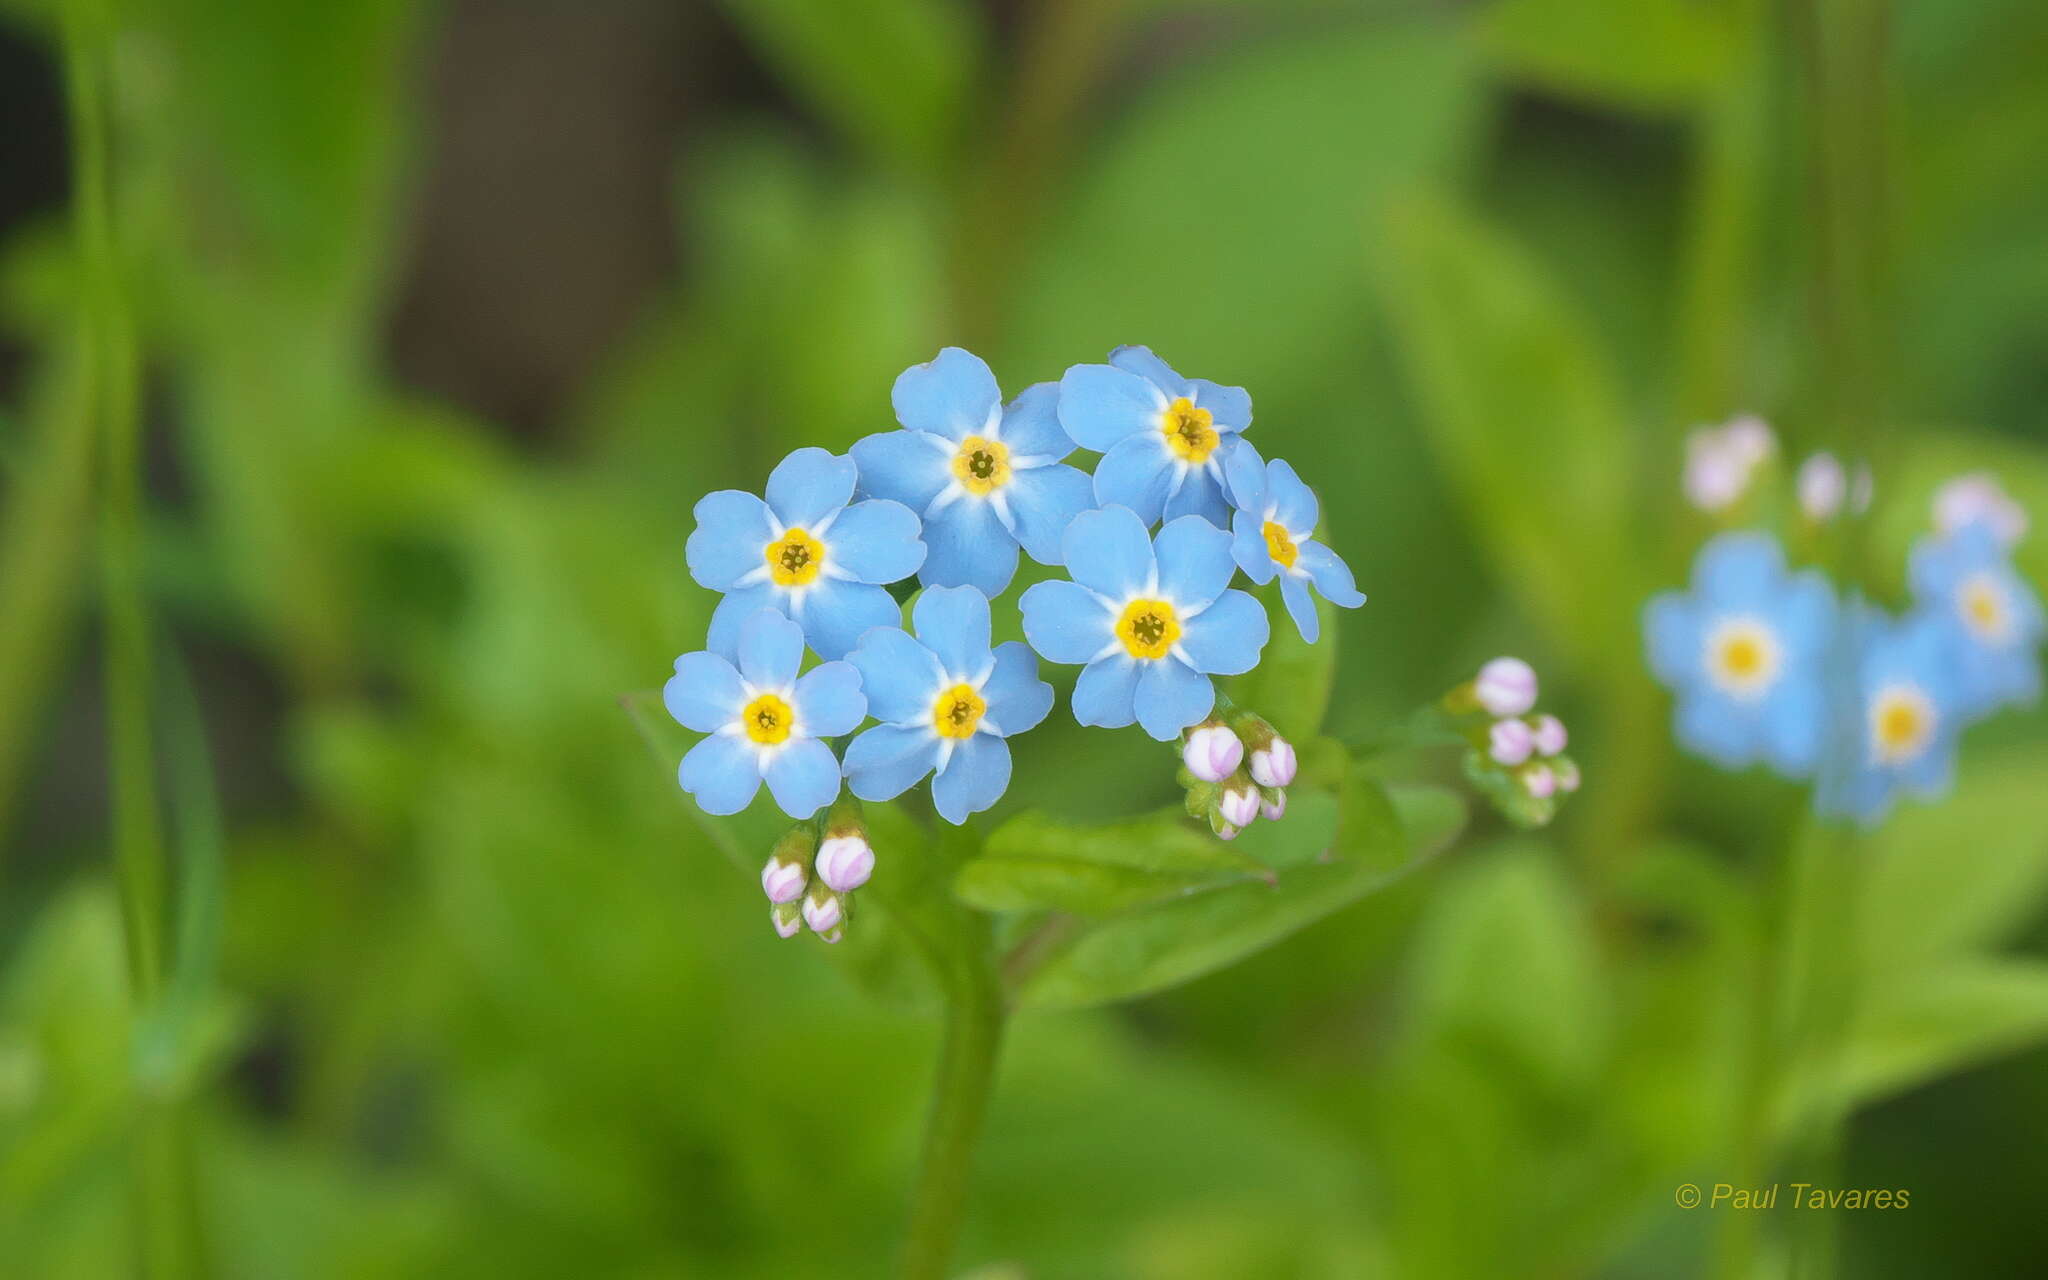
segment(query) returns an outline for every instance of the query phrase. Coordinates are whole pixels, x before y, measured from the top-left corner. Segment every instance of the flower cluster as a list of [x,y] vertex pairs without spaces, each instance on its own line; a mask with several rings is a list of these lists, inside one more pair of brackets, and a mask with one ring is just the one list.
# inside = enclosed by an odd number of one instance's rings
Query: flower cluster
[[[1934,500],[1934,529],[1911,549],[1911,604],[1895,616],[1862,599],[1842,596],[1820,570],[1791,568],[1779,540],[1760,530],[1725,531],[1706,543],[1695,561],[1690,591],[1660,594],[1646,607],[1644,626],[1650,666],[1676,697],[1675,735],[1685,748],[1729,770],[1761,763],[1785,778],[1814,781],[1818,809],[1872,823],[1885,817],[1899,792],[1938,797],[1950,784],[1961,729],[2009,704],[2031,702],[2039,694],[2043,611],[2039,600],[2011,563],[2010,548],[2025,530],[2026,517],[1990,476],[1972,475],[1948,483]],[[1868,479],[1849,484],[1835,458],[1817,453],[1799,469],[1797,488],[1799,510],[1811,526],[1833,518],[1847,498],[1859,510],[1868,505]],[[1687,493],[1702,487],[1690,458]]]
[[1464,774],[1501,813],[1519,826],[1534,828],[1547,824],[1567,797],[1578,790],[1582,779],[1576,762],[1565,753],[1570,738],[1564,725],[1555,715],[1535,712],[1539,691],[1538,675],[1528,663],[1515,657],[1498,657],[1484,664],[1474,678],[1447,693],[1439,708],[1453,718],[1455,730],[1469,743],[1464,760]]
[[[954,825],[997,804],[1011,779],[1010,739],[1037,726],[1053,708],[1054,688],[1038,676],[1039,660],[1080,668],[1069,706],[1083,726],[1139,726],[1156,740],[1185,743],[1189,783],[1208,789],[1189,808],[1227,838],[1257,817],[1280,818],[1295,770],[1293,748],[1259,716],[1220,702],[1212,678],[1252,671],[1271,635],[1265,606],[1232,581],[1272,584],[1304,640],[1318,638],[1314,593],[1343,608],[1364,603],[1344,562],[1317,538],[1318,499],[1284,460],[1265,461],[1242,437],[1253,415],[1244,389],[1182,376],[1145,347],[1118,347],[1104,364],[1080,364],[1006,402],[983,360],[955,347],[901,373],[891,394],[898,428],[858,440],[847,455],[799,448],[772,470],[763,495],[721,490],[698,502],[686,557],[693,579],[720,595],[703,650],[678,658],[663,699],[679,723],[706,736],[681,761],[679,782],[709,814],[732,814],[752,804],[762,785],[798,825],[777,846],[762,875],[778,932],[840,938],[854,893],[874,868],[857,801],[890,801],[928,779],[934,811]],[[1015,578],[1021,554],[1063,574],[1027,588],[1017,601],[1025,642],[992,643],[993,608]],[[1068,462],[1080,449],[1101,455],[1089,471]]]

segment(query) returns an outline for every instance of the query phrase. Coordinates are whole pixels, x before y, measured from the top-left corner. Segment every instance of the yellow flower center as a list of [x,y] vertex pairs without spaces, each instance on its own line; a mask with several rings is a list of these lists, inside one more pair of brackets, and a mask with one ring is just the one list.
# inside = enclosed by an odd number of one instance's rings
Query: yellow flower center
[[1213,425],[1213,417],[1210,411],[1196,406],[1185,396],[1174,400],[1161,414],[1160,429],[1169,448],[1177,457],[1191,464],[1202,464],[1220,443],[1220,437]]
[[986,710],[986,701],[969,685],[961,682],[942,692],[934,702],[932,715],[934,728],[942,738],[966,739],[974,734]]
[[1291,569],[1295,565],[1299,552],[1290,534],[1284,526],[1270,520],[1263,523],[1262,529],[1269,556],[1282,567]]
[[1168,601],[1153,599],[1135,599],[1126,606],[1115,626],[1115,634],[1131,656],[1142,659],[1155,660],[1166,656],[1178,640],[1182,628],[1172,605]]
[[773,581],[780,586],[791,587],[808,585],[816,579],[824,562],[825,546],[801,527],[791,527],[779,538],[767,544],[764,550],[764,558],[769,567]]
[[1958,590],[1957,603],[1966,625],[1980,638],[1993,643],[2003,643],[2010,638],[2010,622],[2005,595],[1995,580],[1986,574],[1979,574],[1965,581]]
[[1746,618],[1735,618],[1721,622],[1709,636],[1707,662],[1709,674],[1722,690],[1738,698],[1753,699],[1762,695],[1776,679],[1780,663],[1779,647],[1774,633],[1760,622]]
[[962,441],[952,463],[953,475],[970,494],[984,496],[1007,484],[1011,477],[1008,447],[1000,442],[970,435]]
[[1932,703],[1919,689],[1906,685],[1885,687],[1872,701],[1869,714],[1872,750],[1877,762],[1884,764],[1898,764],[1911,760],[1924,750],[1933,734],[1937,717]]
[[741,714],[741,723],[748,738],[757,744],[774,745],[782,743],[791,735],[794,719],[793,708],[782,698],[772,693],[759,695],[745,706]]

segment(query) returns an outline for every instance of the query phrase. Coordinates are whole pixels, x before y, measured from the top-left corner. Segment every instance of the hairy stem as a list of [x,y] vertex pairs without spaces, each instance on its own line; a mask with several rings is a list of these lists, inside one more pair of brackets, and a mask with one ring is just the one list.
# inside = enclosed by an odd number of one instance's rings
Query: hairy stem
[[919,1173],[913,1189],[903,1273],[907,1280],[939,1280],[947,1274],[966,1204],[973,1157],[992,1090],[1006,1015],[999,981],[991,965],[978,961],[962,968],[948,995],[944,1032],[927,1123]]

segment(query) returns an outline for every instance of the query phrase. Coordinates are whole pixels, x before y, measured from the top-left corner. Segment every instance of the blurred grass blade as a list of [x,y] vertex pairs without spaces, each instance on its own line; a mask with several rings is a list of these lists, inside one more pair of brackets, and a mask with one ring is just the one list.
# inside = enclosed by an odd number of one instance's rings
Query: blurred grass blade
[[1510,75],[1566,96],[1627,109],[1677,108],[1691,103],[1721,83],[1731,59],[1733,36],[1723,6],[1690,0],[1629,0],[1619,5],[1608,0],[1501,0],[1478,16],[1475,33],[1478,44]]

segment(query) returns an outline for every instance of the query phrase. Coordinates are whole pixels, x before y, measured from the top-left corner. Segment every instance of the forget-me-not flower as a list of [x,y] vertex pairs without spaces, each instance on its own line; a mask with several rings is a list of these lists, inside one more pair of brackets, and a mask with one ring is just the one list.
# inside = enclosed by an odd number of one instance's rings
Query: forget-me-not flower
[[913,607],[915,638],[898,628],[871,629],[847,659],[861,674],[871,713],[884,723],[863,732],[848,745],[843,767],[854,795],[870,801],[890,800],[933,772],[932,796],[938,813],[954,825],[992,806],[1006,790],[1011,774],[1011,755],[1006,739],[1038,725],[1052,707],[1052,686],[1038,679],[1036,658],[1024,643],[1011,641],[992,648],[989,600],[974,586],[926,588]]
[[1830,586],[1818,572],[1788,573],[1779,544],[1761,533],[1741,532],[1721,535],[1705,545],[1696,561],[1690,594],[1666,593],[1651,600],[1644,615],[1647,646],[1652,671],[1677,694],[1676,736],[1690,750],[1730,769],[1762,761],[1787,778],[1808,777],[1819,764],[1827,734],[1825,664],[1838,610]]
[[711,650],[731,656],[742,626],[759,608],[774,607],[798,622],[810,647],[827,660],[842,658],[867,628],[899,622],[900,608],[882,585],[909,576],[926,560],[916,513],[895,501],[875,500],[852,503],[858,469],[853,459],[810,446],[792,452],[770,473],[765,502],[751,493],[729,489],[708,494],[695,507],[697,526],[688,540],[685,556],[697,583],[726,595],[713,614],[707,644]]
[[1955,700],[1956,661],[1941,621],[1923,611],[1895,621],[1865,606],[1851,610],[1851,645],[1855,663],[1847,715],[1842,718],[1843,747],[1823,770],[1815,801],[1820,812],[1847,815],[1869,825],[1883,819],[1901,790],[1927,798],[1939,797],[1952,785],[1957,742],[1963,718]]
[[2029,703],[2039,696],[2041,679],[2037,650],[2043,639],[2044,617],[2041,602],[2014,568],[1997,529],[1989,520],[1968,522],[1949,535],[1924,537],[1911,552],[1910,576],[1916,604],[1938,622],[1953,654],[1957,708],[1963,716],[1975,718],[2012,703]]
[[1019,545],[1041,564],[1058,565],[1061,535],[1070,518],[1093,504],[1089,476],[1061,462],[1075,447],[1057,419],[1058,385],[1046,382],[1029,387],[1005,408],[993,373],[979,356],[948,346],[931,361],[905,370],[896,381],[891,397],[902,430],[871,435],[853,445],[861,493],[902,503],[922,516],[928,554],[918,574],[927,586],[972,585],[991,598],[1006,588],[1015,571]]
[[1314,643],[1319,635],[1319,618],[1308,588],[1311,582],[1324,597],[1339,607],[1356,608],[1367,598],[1356,590],[1352,574],[1339,556],[1311,537],[1320,513],[1316,496],[1284,459],[1264,463],[1248,441],[1237,442],[1226,464],[1227,493],[1235,511],[1232,520],[1234,559],[1252,581],[1262,585],[1280,575],[1282,600],[1305,642]]
[[1138,515],[1119,505],[1076,516],[1066,533],[1063,551],[1071,580],[1036,583],[1020,598],[1025,635],[1037,653],[1055,663],[1086,664],[1073,692],[1073,712],[1081,724],[1116,728],[1137,721],[1154,738],[1168,741],[1209,714],[1215,698],[1210,674],[1239,674],[1254,667],[1270,633],[1263,608],[1247,593],[1227,588],[1235,570],[1228,534],[1198,515],[1183,516],[1166,524],[1153,540]]
[[807,818],[832,801],[840,789],[838,761],[821,739],[851,732],[867,714],[859,671],[844,661],[827,662],[798,677],[806,638],[798,625],[773,608],[760,608],[740,625],[735,645],[737,664],[718,653],[696,652],[680,656],[662,694],[672,717],[689,729],[709,734],[684,756],[679,769],[679,783],[707,813],[724,816],[748,807],[764,779],[779,806],[792,818]]
[[1122,346],[1111,352],[1108,364],[1072,366],[1061,379],[1058,418],[1076,444],[1105,454],[1095,470],[1094,493],[1099,504],[1127,506],[1147,525],[1189,514],[1200,515],[1219,528],[1226,526],[1229,513],[1223,489],[1223,458],[1252,420],[1251,398],[1244,389],[1181,376],[1145,346]]

